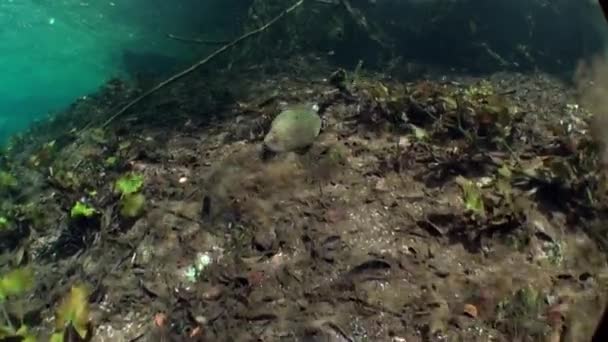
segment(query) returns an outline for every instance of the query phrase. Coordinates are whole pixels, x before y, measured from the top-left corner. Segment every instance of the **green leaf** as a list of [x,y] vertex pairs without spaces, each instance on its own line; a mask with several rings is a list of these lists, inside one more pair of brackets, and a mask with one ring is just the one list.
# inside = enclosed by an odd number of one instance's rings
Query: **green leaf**
[[145,195],[137,193],[139,194],[128,194],[122,197],[121,202],[120,213],[123,217],[132,218],[139,216],[143,212],[145,201]]
[[3,301],[7,297],[13,295],[19,295],[29,290],[33,287],[34,280],[34,276],[31,267],[21,267],[9,272],[0,278],[0,301]]
[[463,177],[459,176],[456,181],[461,187],[463,191],[463,198],[466,210],[471,211],[476,214],[483,215],[485,214],[485,209],[483,200],[481,190],[474,182]]
[[126,149],[130,147],[131,146],[131,142],[129,141],[124,141],[119,144],[118,149],[121,150],[121,151]]
[[0,188],[13,189],[17,187],[18,186],[18,182],[16,177],[8,172],[4,171],[0,171]]
[[72,208],[70,212],[71,219],[72,218],[79,218],[84,217],[88,218],[91,217],[97,213],[95,209],[91,207],[86,204],[79,201]]
[[438,98],[445,103],[447,111],[448,110],[454,110],[458,108],[458,104],[456,100],[452,97],[446,96],[442,96]]
[[14,329],[9,326],[0,326],[0,339],[2,339],[16,335]]
[[512,173],[509,167],[508,166],[503,164],[498,170],[498,174],[502,177],[507,179],[511,179],[512,177]]
[[32,334],[29,331],[28,327],[25,325],[21,325],[21,327],[17,330],[16,335],[22,337],[22,342],[36,342],[36,337]]
[[9,223],[8,219],[6,217],[2,216],[0,216],[0,230],[6,229],[8,227]]
[[50,339],[50,342],[63,342],[64,340],[64,332],[62,331],[58,332],[53,333]]
[[116,165],[118,161],[118,158],[115,156],[111,156],[107,158],[104,163],[106,167],[111,167]]
[[68,324],[72,325],[80,337],[84,338],[88,330],[89,312],[88,299],[89,295],[89,291],[86,286],[82,285],[71,287],[70,292],[63,300],[57,310],[55,323],[57,330],[63,330]]
[[144,179],[143,175],[135,173],[129,173],[118,178],[115,184],[115,190],[123,195],[123,196],[137,192],[141,189],[143,185]]
[[412,129],[417,140],[424,140],[428,138],[428,134],[427,131],[422,128],[419,127],[412,124],[410,124],[410,126]]

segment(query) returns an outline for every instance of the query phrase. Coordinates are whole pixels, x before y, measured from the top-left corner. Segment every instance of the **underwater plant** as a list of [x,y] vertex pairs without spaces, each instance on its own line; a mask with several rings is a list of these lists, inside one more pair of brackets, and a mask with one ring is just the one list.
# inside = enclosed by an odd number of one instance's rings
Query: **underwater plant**
[[[50,341],[64,342],[66,333],[73,337],[76,333],[80,339],[70,339],[70,341],[88,341],[92,336],[92,330],[89,318],[88,296],[89,292],[87,288],[82,285],[72,287],[69,294],[63,299],[56,312],[56,317],[55,321],[56,327]],[[0,340],[30,342],[37,341],[36,337],[29,332],[29,328],[23,322],[17,329],[13,324],[6,309],[5,304],[9,297],[20,296],[33,288],[34,282],[34,276],[33,269],[28,266],[24,266],[13,270],[0,277]]]
[[145,196],[140,193],[134,193],[126,195],[121,198],[120,207],[120,214],[124,217],[131,218],[138,217],[143,212],[145,201]]
[[116,180],[115,185],[115,190],[122,195],[128,195],[137,192],[142,188],[144,180],[143,175],[136,173],[129,173],[122,176]]
[[462,189],[463,195],[463,199],[465,206],[466,210],[475,214],[483,217],[485,214],[485,208],[483,198],[480,187],[474,182],[461,176],[458,176],[456,182],[460,185]]
[[12,174],[6,171],[0,171],[0,189],[3,190],[10,190],[14,189],[18,186],[18,182],[16,177]]
[[87,341],[91,339],[92,335],[92,327],[89,318],[89,310],[88,301],[89,291],[85,285],[77,285],[72,287],[68,295],[63,299],[56,312],[55,324],[56,326],[55,331],[51,337],[51,342],[61,342],[65,340],[66,334],[69,335],[77,334],[81,341]]
[[549,329],[548,324],[538,317],[542,317],[546,309],[546,305],[543,293],[529,285],[518,290],[509,297],[502,300],[497,306],[497,315],[496,322],[501,328],[512,332],[514,336],[521,335],[536,337],[546,335]]
[[109,156],[111,157],[106,158],[104,162],[104,164],[105,166],[110,168],[116,166],[118,162],[118,157],[114,156]]
[[34,281],[33,269],[27,266],[19,268],[13,270],[0,277],[0,309],[2,316],[0,320],[0,339],[18,338],[22,341],[32,342],[35,341],[35,337],[28,332],[28,327],[21,323],[20,328],[15,328],[11,320],[5,305],[9,297],[22,295],[33,287]]
[[120,193],[120,215],[126,218],[135,218],[142,214],[145,203],[145,197],[141,192],[144,182],[144,177],[140,174],[132,172],[122,176],[116,180],[114,188],[116,192]]
[[93,216],[97,213],[96,209],[80,201],[79,201],[75,203],[70,212],[70,216],[72,219],[83,218],[89,218]]
[[9,223],[8,219],[6,217],[2,216],[0,216],[0,230],[6,229],[8,227]]

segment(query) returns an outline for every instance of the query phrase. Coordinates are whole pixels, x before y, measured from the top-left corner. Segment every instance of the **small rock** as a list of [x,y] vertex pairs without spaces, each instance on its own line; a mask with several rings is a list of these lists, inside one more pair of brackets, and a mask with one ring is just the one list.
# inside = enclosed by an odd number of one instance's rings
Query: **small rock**
[[223,290],[221,286],[213,286],[205,290],[202,294],[202,298],[205,300],[213,301],[218,299],[221,297]]
[[195,319],[196,322],[203,325],[207,324],[208,320],[205,316],[199,315],[200,316],[196,316]]

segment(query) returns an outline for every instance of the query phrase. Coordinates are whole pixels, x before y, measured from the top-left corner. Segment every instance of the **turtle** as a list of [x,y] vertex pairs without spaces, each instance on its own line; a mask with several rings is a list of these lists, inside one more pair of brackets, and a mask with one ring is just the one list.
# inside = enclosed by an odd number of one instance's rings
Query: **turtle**
[[297,104],[289,107],[278,114],[273,120],[269,131],[264,138],[264,147],[270,151],[275,153],[296,151],[311,146],[321,131],[322,121],[318,113],[318,106],[314,104]]

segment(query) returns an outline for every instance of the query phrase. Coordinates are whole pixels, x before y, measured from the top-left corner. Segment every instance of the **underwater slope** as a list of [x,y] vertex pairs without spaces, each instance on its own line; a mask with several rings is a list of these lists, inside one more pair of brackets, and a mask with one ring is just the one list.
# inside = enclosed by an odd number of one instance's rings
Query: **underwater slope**
[[[35,280],[23,312],[51,317],[59,299],[81,282],[90,288],[90,318],[98,341],[162,340],[187,341],[315,340],[321,336],[331,341],[431,341],[437,339],[473,341],[540,340],[563,333],[563,341],[583,341],[591,333],[605,297],[605,229],[592,225],[598,213],[606,211],[595,188],[599,179],[593,164],[598,160],[586,131],[588,112],[570,104],[574,90],[547,75],[496,74],[482,79],[452,75],[408,82],[361,71],[355,79],[349,70],[344,78],[316,58],[295,58],[271,66],[194,76],[172,85],[171,92],[154,96],[131,113],[106,127],[65,134],[66,127],[81,127],[84,112],[104,113],[133,89],[114,81],[97,96],[79,102],[57,122],[42,123],[38,130],[57,134],[51,140],[35,133],[11,150],[2,180],[4,219],[0,249],[1,277],[29,264],[35,271]],[[302,103],[318,101],[326,124],[309,150],[260,158],[260,146],[274,118],[286,104]],[[43,324],[36,326],[42,337],[52,330]],[[582,155],[568,148],[579,145]]]

